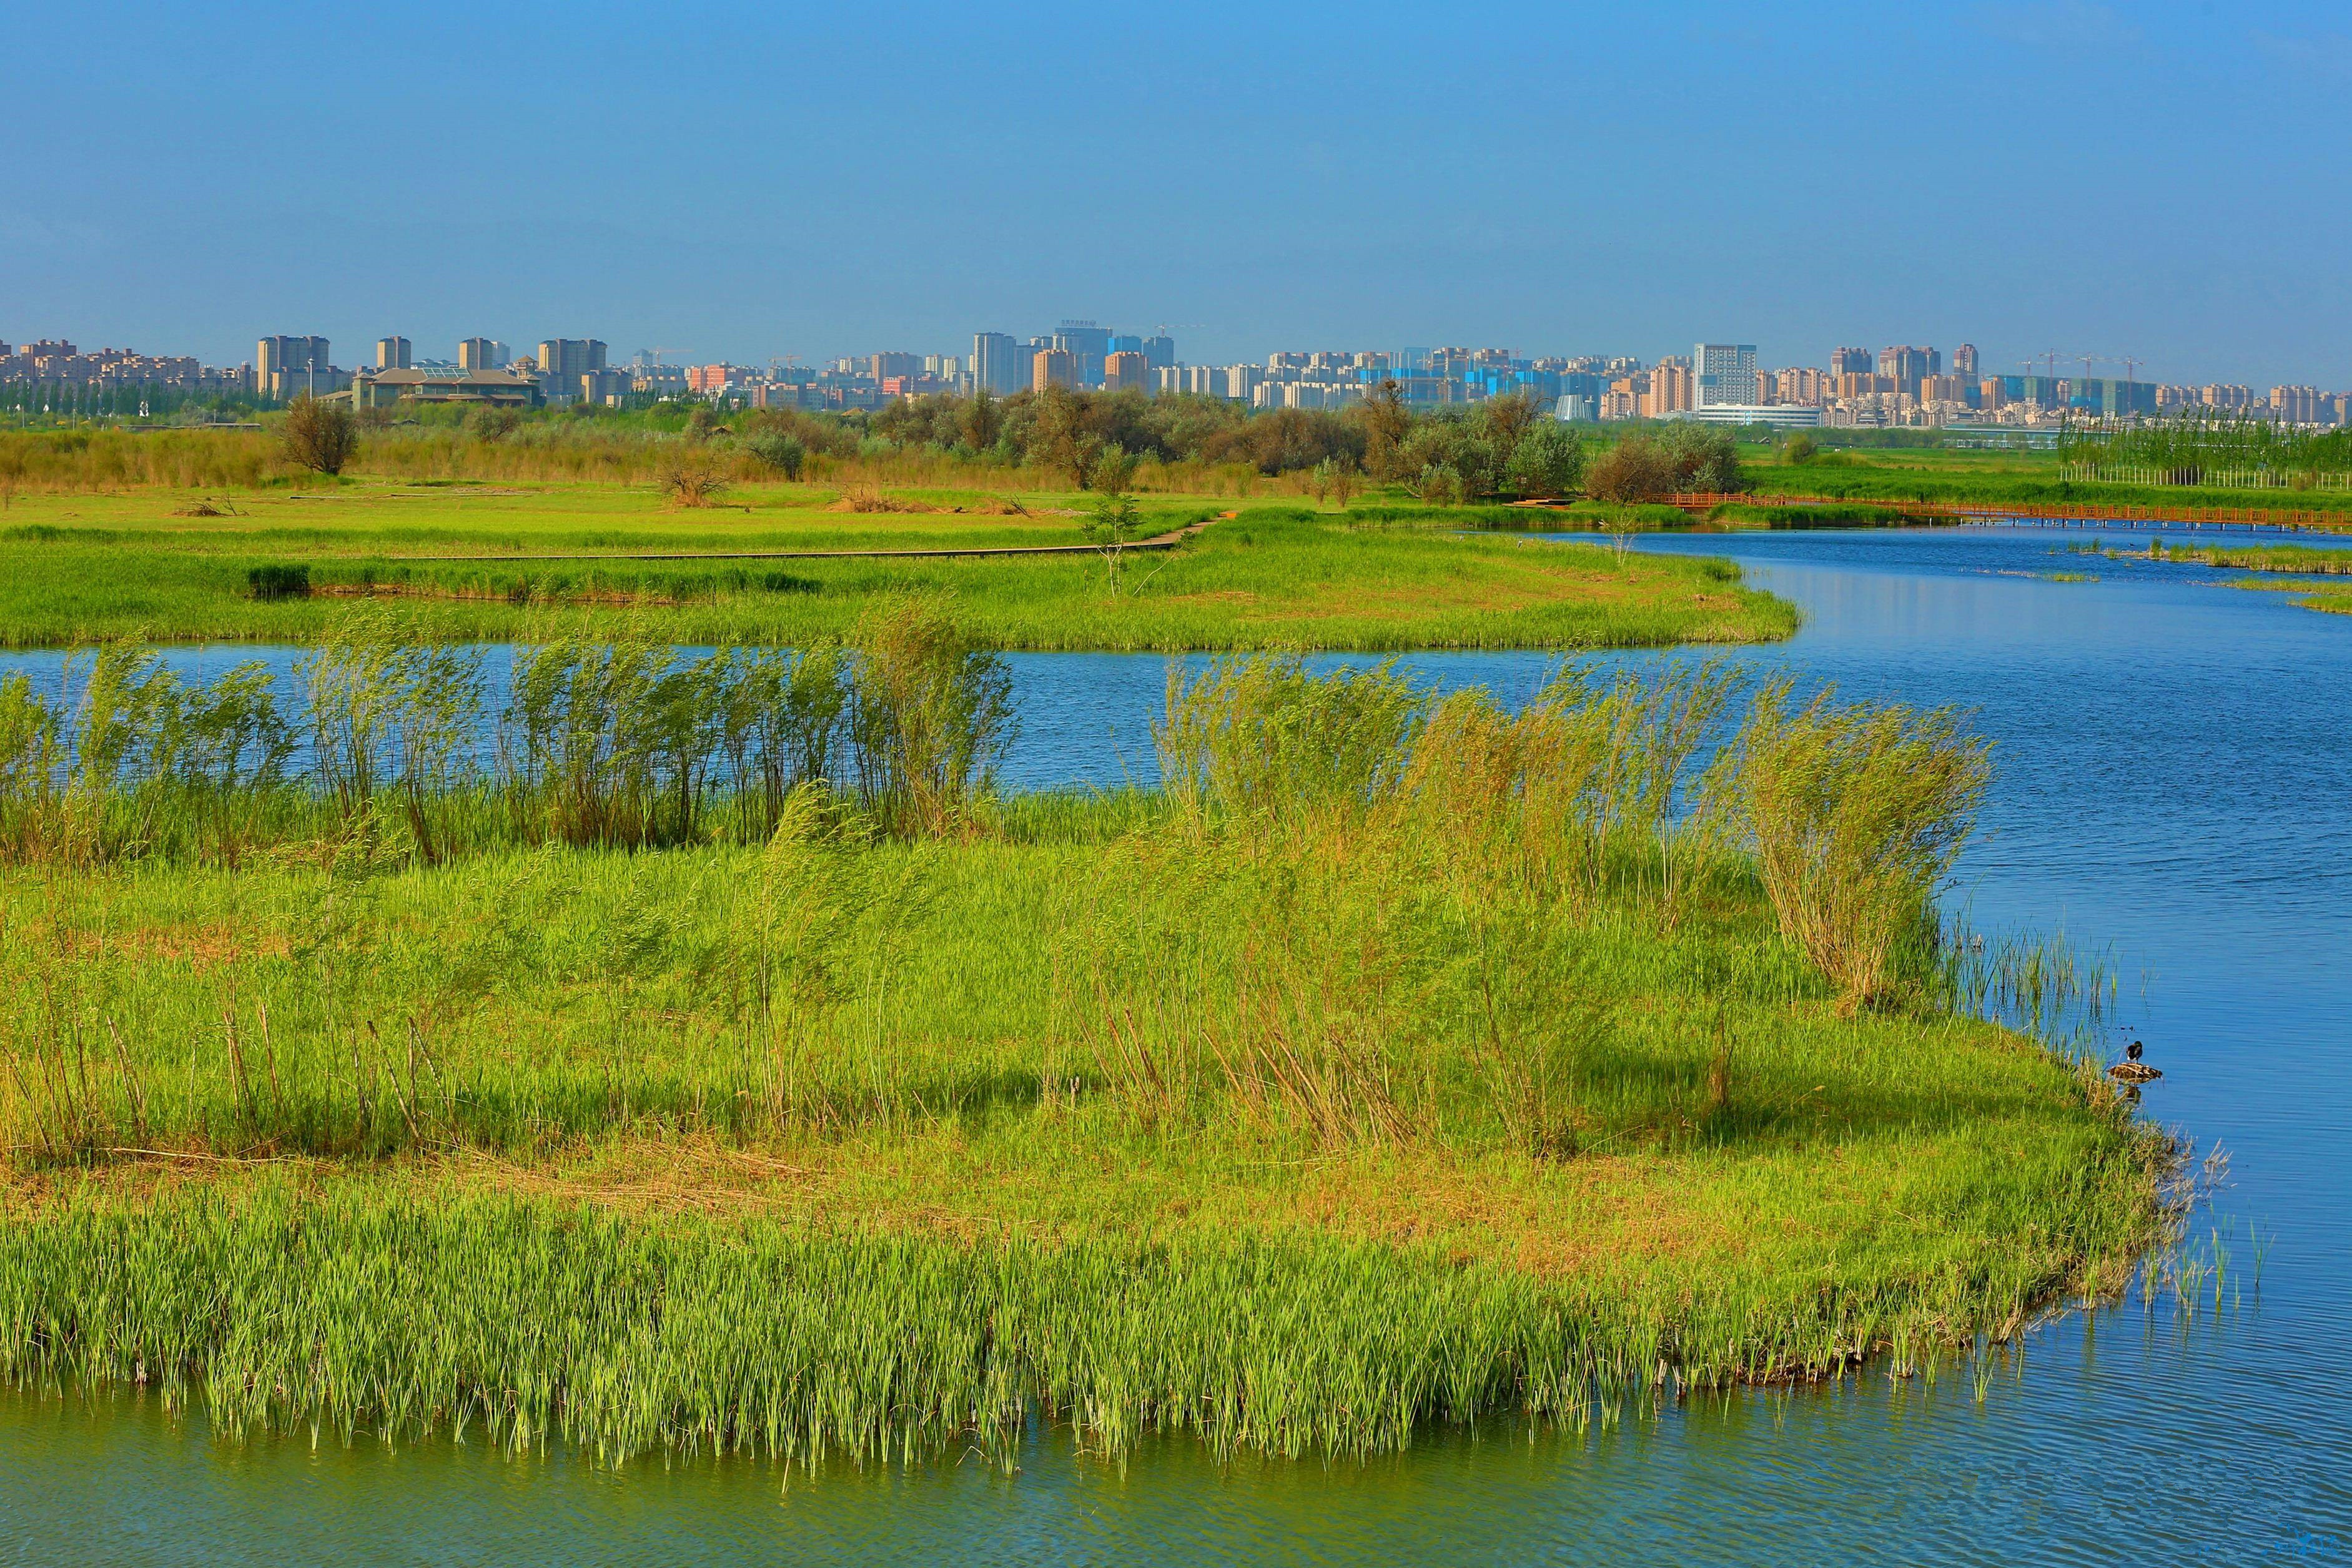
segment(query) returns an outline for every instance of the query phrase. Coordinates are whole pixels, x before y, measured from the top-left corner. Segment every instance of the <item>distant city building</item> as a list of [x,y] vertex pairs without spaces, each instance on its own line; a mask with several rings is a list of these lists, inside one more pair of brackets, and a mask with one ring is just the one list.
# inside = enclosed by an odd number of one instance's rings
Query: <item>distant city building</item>
[[1879,350],[1877,370],[1879,376],[1893,381],[1895,392],[1916,398],[1919,396],[1919,385],[1927,377],[1941,373],[1941,353],[1933,348],[1917,346],[1894,346]]
[[923,370],[922,356],[914,353],[899,351],[887,351],[868,355],[863,371],[877,383],[887,379],[913,377],[921,374]]
[[493,340],[478,337],[462,340],[458,345],[457,363],[462,370],[485,370],[504,368],[509,361],[510,356],[506,344]]
[[353,402],[361,408],[387,407],[401,402],[448,403],[515,407],[537,406],[543,397],[538,381],[530,374],[509,370],[394,367],[358,379],[352,385]]
[[2314,386],[2275,386],[2269,391],[2267,403],[2273,418],[2281,422],[2305,424],[2335,423],[2335,399]]
[[1050,348],[1071,355],[1074,379],[1070,384],[1084,387],[1096,387],[1101,385],[1105,361],[1109,351],[1110,332],[1089,320],[1065,319],[1051,339]]
[[1041,392],[1050,386],[1071,388],[1076,384],[1076,369],[1075,357],[1069,350],[1051,347],[1034,354],[1031,384],[1033,389]]
[[1979,351],[1974,344],[1963,342],[1957,347],[1952,357],[1951,372],[1971,383],[1979,380]]
[[972,375],[976,390],[983,390],[998,395],[1009,395],[1029,387],[1034,355],[1006,333],[985,331],[974,335],[971,361]]
[[1842,346],[1833,350],[1827,371],[1832,378],[1847,374],[1868,375],[1875,372],[1875,361],[1870,350],[1864,348]]
[[1688,366],[1670,361],[1662,363],[1649,373],[1649,387],[1642,412],[1646,417],[1660,418],[1689,411],[1694,405],[1693,372]]
[[565,401],[582,395],[582,378],[590,372],[606,370],[606,344],[597,340],[546,340],[540,342],[536,359],[544,394],[551,400]]
[[1756,346],[1702,343],[1696,345],[1692,361],[1696,379],[1693,402],[1695,406],[1732,405],[1755,405],[1758,402]]
[[580,394],[587,402],[617,407],[624,398],[634,390],[634,378],[628,371],[607,368],[582,373],[580,380]]
[[1761,425],[1775,428],[1807,428],[1818,426],[1823,422],[1821,409],[1805,406],[1748,403],[1700,405],[1677,417],[1709,424]]
[[1773,373],[1770,397],[1765,401],[1780,405],[1817,407],[1828,401],[1831,393],[1832,374],[1811,367],[1791,367]]
[[1148,361],[1154,370],[1169,369],[1177,365],[1175,342],[1171,336],[1161,334],[1143,340],[1142,349]]
[[257,341],[255,366],[256,392],[262,396],[280,401],[304,394],[322,395],[339,390],[331,360],[329,342],[324,337],[280,335],[262,338]]
[[1114,350],[1105,360],[1104,388],[1108,391],[1148,390],[1151,368],[1146,354],[1139,350]]
[[1935,402],[1966,405],[1977,401],[1978,394],[1976,385],[1958,374],[1928,376],[1920,384],[1918,398],[1923,403]]
[[400,336],[389,336],[377,340],[375,363],[378,370],[408,369],[412,363],[412,347],[409,340]]

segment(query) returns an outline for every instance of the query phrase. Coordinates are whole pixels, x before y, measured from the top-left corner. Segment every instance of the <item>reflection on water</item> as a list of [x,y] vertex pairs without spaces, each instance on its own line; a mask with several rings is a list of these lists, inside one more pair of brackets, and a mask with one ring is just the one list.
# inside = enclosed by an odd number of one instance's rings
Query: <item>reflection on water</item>
[[[1010,1481],[974,1463],[780,1483],[765,1465],[707,1461],[604,1472],[572,1456],[516,1459],[443,1442],[391,1451],[288,1439],[228,1445],[127,1398],[88,1403],[20,1396],[0,1403],[0,1561],[466,1563],[496,1560],[699,1563],[858,1559],[1329,1561],[2252,1563],[2352,1557],[2352,1433],[2338,1392],[2352,1376],[2352,1174],[2345,1158],[2352,1035],[2352,619],[2310,613],[2205,569],[2080,560],[2055,530],[1979,530],[1654,538],[1644,548],[1732,555],[1808,611],[1806,629],[1788,644],[1731,654],[1745,664],[1834,681],[1850,695],[1969,705],[1999,747],[1995,794],[1957,891],[1980,928],[2062,930],[2119,970],[2121,1016],[2167,1072],[2147,1110],[2234,1157],[2212,1224],[2235,1228],[2241,1275],[2248,1224],[2273,1239],[2258,1296],[2193,1321],[2134,1305],[2045,1325],[1978,1400],[1967,1376],[1897,1389],[1874,1374],[1826,1388],[1709,1400],[1585,1439],[1487,1429],[1365,1467],[1244,1462],[1221,1473],[1189,1442],[1153,1445],[1118,1473],[1038,1436]],[[1147,780],[1165,665],[1155,658],[1042,655],[1014,661],[1025,729],[1009,772],[1019,785]],[[1433,681],[1524,697],[1549,664],[1541,655],[1434,655],[1402,662]],[[2088,570],[2097,582],[2051,582],[2047,572]],[[50,671],[53,654],[0,660]]]

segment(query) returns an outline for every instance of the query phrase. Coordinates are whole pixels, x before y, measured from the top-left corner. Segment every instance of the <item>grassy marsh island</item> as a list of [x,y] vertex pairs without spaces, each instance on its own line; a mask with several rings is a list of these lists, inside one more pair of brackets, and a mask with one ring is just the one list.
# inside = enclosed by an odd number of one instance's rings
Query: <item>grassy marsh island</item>
[[1473,692],[1436,698],[1383,670],[1320,676],[1265,654],[1171,675],[1155,790],[1005,797],[990,781],[1011,723],[1002,662],[932,601],[872,606],[843,649],[682,656],[646,637],[551,642],[527,653],[505,711],[487,714],[472,659],[380,612],[331,629],[288,714],[253,680],[183,686],[131,649],[106,653],[70,715],[0,686],[0,1114],[11,1152],[0,1228],[0,1364],[22,1383],[131,1382],[206,1404],[216,1420],[354,1435],[476,1428],[519,1448],[564,1437],[613,1460],[649,1449],[744,1450],[801,1462],[919,1457],[967,1443],[1003,1456],[1036,1412],[1112,1454],[1153,1431],[1195,1432],[1218,1451],[1365,1454],[1402,1447],[1423,1423],[1494,1416],[1575,1425],[1675,1390],[1824,1375],[1874,1354],[1910,1372],[2063,1296],[2116,1287],[2158,1226],[2165,1145],[2115,1102],[2096,1067],[1970,1016],[1989,978],[1937,940],[1932,905],[1990,767],[1951,714],[1809,703],[1703,668],[1612,678],[1568,666],[1517,715]]
[[[742,509],[670,509],[652,486],[353,486],[208,498],[166,490],[24,495],[0,521],[0,641],[21,648],[129,636],[163,641],[313,642],[360,593],[400,598],[435,636],[478,641],[531,635],[551,609],[626,610],[676,642],[798,643],[843,636],[875,600],[913,591],[952,594],[958,622],[992,648],[1049,650],[1592,648],[1769,640],[1794,631],[1794,612],[1721,562],[1614,554],[1597,547],[1471,534],[1448,508],[1393,507],[1366,517],[1290,506],[1141,499],[1129,534],[1138,540],[1207,522],[1173,549],[1124,551],[1118,568],[1087,546],[1098,497],[908,488],[848,499],[924,511],[843,512],[840,490],[782,484],[735,492]],[[645,554],[1033,549],[1041,546],[1070,554],[688,559],[608,559]],[[201,507],[235,515],[180,517]]]

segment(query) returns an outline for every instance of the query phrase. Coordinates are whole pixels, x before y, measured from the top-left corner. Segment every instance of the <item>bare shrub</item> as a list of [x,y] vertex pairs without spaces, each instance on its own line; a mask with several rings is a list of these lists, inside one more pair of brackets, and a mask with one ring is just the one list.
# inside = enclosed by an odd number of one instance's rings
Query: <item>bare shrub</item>
[[338,475],[355,452],[358,443],[358,424],[348,403],[324,401],[306,395],[295,400],[286,412],[278,433],[282,450],[289,459],[320,475]]
[[1614,444],[1594,459],[1585,472],[1585,488],[1593,499],[1622,505],[1659,501],[1673,494],[1679,477],[1674,455],[1660,442],[1635,434]]
[[656,470],[656,482],[668,505],[683,508],[704,508],[714,505],[729,487],[725,456],[705,445],[688,444],[667,455]]

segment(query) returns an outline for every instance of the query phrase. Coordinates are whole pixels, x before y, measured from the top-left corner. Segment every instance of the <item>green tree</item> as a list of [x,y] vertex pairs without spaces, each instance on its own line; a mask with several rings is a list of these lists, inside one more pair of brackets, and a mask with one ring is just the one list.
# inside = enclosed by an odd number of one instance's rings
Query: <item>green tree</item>
[[961,412],[960,422],[961,438],[974,452],[984,452],[996,445],[1004,425],[1002,407],[986,388],[981,388],[967,402]]
[[1114,595],[1118,591],[1125,552],[1141,528],[1143,519],[1134,498],[1122,491],[1104,494],[1096,502],[1092,516],[1081,525],[1084,535],[1103,558],[1108,583]]
[[1402,450],[1413,426],[1412,415],[1403,403],[1399,382],[1385,378],[1372,396],[1353,412],[1365,434],[1364,469],[1377,481],[1388,482],[1417,470],[1407,468]]
[[1622,438],[1601,452],[1588,466],[1585,476],[1585,490],[1594,499],[1626,506],[1660,501],[1675,491],[1678,476],[1675,456],[1656,437],[1634,434]]
[[742,443],[743,448],[764,465],[781,474],[789,481],[797,481],[801,476],[806,458],[806,446],[796,436],[780,431],[765,430],[750,435]]
[[1519,435],[1505,471],[1505,488],[1521,497],[1565,497],[1576,494],[1583,476],[1584,454],[1580,437],[1556,420],[1538,419]]

